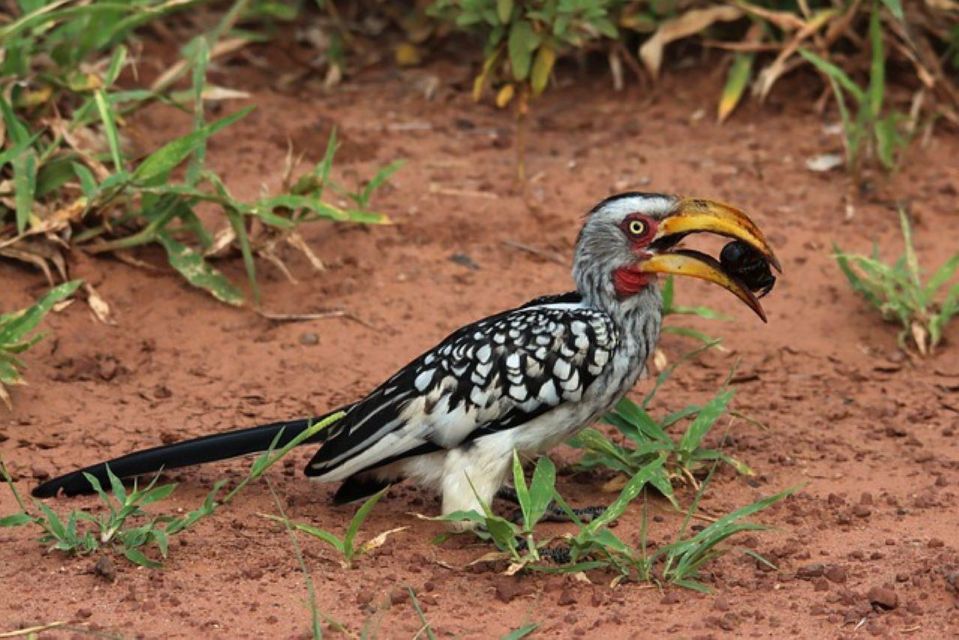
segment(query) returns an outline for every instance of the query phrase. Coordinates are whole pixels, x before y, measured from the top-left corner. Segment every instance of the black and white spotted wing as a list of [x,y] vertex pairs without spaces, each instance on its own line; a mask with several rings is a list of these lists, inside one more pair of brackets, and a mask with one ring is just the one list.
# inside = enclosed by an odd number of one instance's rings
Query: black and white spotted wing
[[563,403],[579,401],[591,384],[610,365],[618,337],[611,319],[600,311],[582,307],[577,293],[534,300],[522,307],[493,316],[457,330],[431,351],[423,354],[362,400],[355,404],[308,465],[306,473],[330,480],[342,479],[407,457],[455,447],[479,436],[521,425]]

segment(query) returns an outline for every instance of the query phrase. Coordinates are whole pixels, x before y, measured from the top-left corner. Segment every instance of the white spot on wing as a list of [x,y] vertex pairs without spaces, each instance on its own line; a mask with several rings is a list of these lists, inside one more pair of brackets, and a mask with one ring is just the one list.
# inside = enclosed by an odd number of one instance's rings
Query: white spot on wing
[[420,373],[414,380],[414,385],[418,391],[423,392],[429,385],[435,373],[435,369],[429,369]]

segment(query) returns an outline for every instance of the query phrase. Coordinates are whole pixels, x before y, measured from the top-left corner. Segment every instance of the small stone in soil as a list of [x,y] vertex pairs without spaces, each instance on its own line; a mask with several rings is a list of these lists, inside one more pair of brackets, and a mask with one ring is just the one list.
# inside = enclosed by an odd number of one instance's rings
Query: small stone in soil
[[845,568],[840,565],[829,565],[824,572],[825,577],[832,582],[837,583],[844,583],[847,577]]
[[886,610],[890,610],[895,609],[898,605],[898,596],[893,588],[886,586],[877,586],[870,589],[867,594],[868,601],[876,608]]
[[824,574],[825,566],[820,563],[815,563],[800,567],[796,573],[797,577],[808,580],[822,576]]
[[299,341],[301,345],[308,346],[313,346],[319,344],[319,338],[317,334],[313,332],[303,332],[299,337]]
[[93,569],[94,574],[110,582],[115,582],[117,575],[115,566],[112,560],[109,556],[101,556],[97,561]]
[[558,604],[562,606],[569,606],[577,603],[577,601],[571,589],[563,589],[560,595],[558,600]]

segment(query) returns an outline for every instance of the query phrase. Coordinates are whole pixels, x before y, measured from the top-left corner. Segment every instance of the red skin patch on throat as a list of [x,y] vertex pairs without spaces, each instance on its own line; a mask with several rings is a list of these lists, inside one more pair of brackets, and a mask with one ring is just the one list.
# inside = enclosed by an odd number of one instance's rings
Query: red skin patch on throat
[[639,293],[651,282],[651,275],[628,267],[620,267],[612,272],[614,288],[617,295],[621,300]]

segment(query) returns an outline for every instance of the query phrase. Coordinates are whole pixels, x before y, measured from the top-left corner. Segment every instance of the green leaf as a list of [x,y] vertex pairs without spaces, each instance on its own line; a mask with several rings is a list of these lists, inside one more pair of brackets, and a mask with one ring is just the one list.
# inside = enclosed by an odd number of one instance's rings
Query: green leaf
[[340,553],[344,553],[344,543],[339,537],[329,532],[304,523],[293,523],[283,518],[277,516],[266,514],[260,514],[264,517],[294,528],[327,543]]
[[828,77],[834,80],[854,98],[858,104],[865,101],[866,96],[862,89],[855,84],[843,70],[831,63],[808,50],[800,48],[798,51],[800,55],[813,65]]
[[19,513],[8,516],[0,517],[0,527],[15,527],[20,526],[34,522],[34,517],[26,513]]
[[116,170],[122,170],[124,166],[119,142],[119,138],[114,114],[105,93],[102,89],[98,89],[94,95],[97,107],[104,129],[110,151],[112,162]]
[[529,493],[530,503],[528,529],[541,520],[550,504],[555,489],[556,469],[549,457],[541,456],[537,462],[530,485]]
[[36,152],[31,148],[26,148],[12,160],[13,169],[14,197],[16,212],[17,233],[22,233],[26,230],[32,213],[37,184],[37,159]]
[[502,640],[520,640],[528,636],[539,627],[539,623],[531,623],[513,630],[503,637]]
[[[204,36],[198,36],[191,42],[193,51],[192,62],[193,66],[192,83],[194,126],[194,132],[202,131],[204,124],[204,114],[203,93],[210,56],[209,46]],[[206,140],[202,137],[190,159],[186,175],[186,184],[195,185],[198,181],[204,165],[206,149]]]
[[683,452],[691,453],[700,446],[702,440],[721,415],[725,412],[728,405],[734,394],[734,390],[728,390],[717,395],[705,405],[696,417],[681,439],[679,447]]
[[726,82],[722,91],[717,111],[717,115],[719,122],[725,121],[738,105],[750,78],[754,54],[738,53],[734,57],[733,62],[728,72]]
[[227,208],[226,214],[239,241],[244,264],[248,279],[253,295],[254,300],[258,305],[260,301],[260,294],[256,279],[256,270],[254,258],[243,216],[234,210]]
[[133,174],[133,178],[142,186],[155,186],[163,183],[167,178],[170,172],[182,162],[210,137],[222,129],[234,123],[244,117],[252,111],[253,107],[247,107],[205,126],[182,137],[168,143],[148,156],[136,169]]
[[156,239],[166,250],[171,266],[175,269],[192,285],[207,291],[217,299],[230,305],[241,306],[244,302],[243,294],[231,284],[229,280],[221,273],[204,260],[203,256],[192,249],[174,239],[166,232],[161,231],[156,234]]
[[869,93],[869,104],[870,112],[872,120],[878,120],[881,113],[885,87],[885,61],[882,38],[883,38],[880,13],[878,7],[874,7],[870,17],[869,36],[872,51],[871,59]]
[[354,540],[360,528],[378,502],[388,491],[390,487],[387,486],[366,500],[359,508],[354,515],[349,524],[343,539],[343,545],[345,550],[351,555],[354,548]]
[[881,0],[881,1],[899,22],[904,22],[905,18],[902,6],[900,0]]
[[928,281],[924,288],[924,294],[927,300],[932,301],[937,291],[941,287],[953,277],[959,267],[959,252],[947,260],[933,275]]
[[556,58],[556,50],[547,42],[538,48],[531,72],[531,85],[534,96],[539,96],[545,89],[548,83],[551,72],[555,64]]
[[497,15],[501,24],[508,24],[512,15],[514,4],[513,0],[497,0]]
[[508,40],[508,52],[513,75],[516,81],[524,81],[529,75],[533,52],[539,44],[539,38],[528,21],[522,19],[515,22],[511,27]]
[[618,497],[608,506],[604,512],[584,527],[584,531],[592,535],[618,518],[625,512],[628,506],[639,494],[642,489],[663,467],[664,459],[660,458],[645,466],[630,479],[621,491]]
[[532,519],[532,511],[529,491],[526,483],[522,466],[518,454],[514,448],[512,455],[512,468],[514,487],[519,505],[522,512],[525,529],[531,531],[535,523]]
[[161,564],[148,558],[143,552],[136,548],[127,547],[123,549],[124,556],[133,563],[148,568],[157,568],[161,566]]
[[881,119],[875,122],[874,129],[874,133],[876,137],[876,149],[877,155],[883,167],[889,170],[894,169],[896,165],[896,152],[900,144],[900,137],[897,128],[897,123],[898,119],[894,113],[886,118]]
[[15,317],[8,323],[0,328],[0,345],[4,345],[18,342],[28,333],[36,327],[46,313],[58,302],[72,295],[81,284],[82,280],[74,280],[58,286],[50,290],[41,300],[25,311]]

